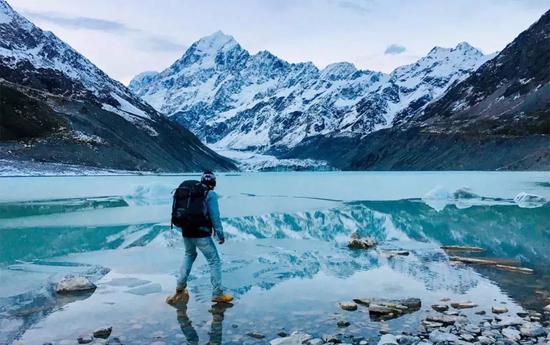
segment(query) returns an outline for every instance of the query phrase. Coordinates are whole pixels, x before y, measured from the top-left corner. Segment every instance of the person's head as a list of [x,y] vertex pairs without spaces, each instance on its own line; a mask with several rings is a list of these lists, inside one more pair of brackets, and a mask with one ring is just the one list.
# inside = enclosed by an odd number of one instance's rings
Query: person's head
[[211,171],[207,170],[208,171],[204,171],[201,178],[201,183],[205,185],[210,189],[214,189],[216,185],[216,178],[215,174]]

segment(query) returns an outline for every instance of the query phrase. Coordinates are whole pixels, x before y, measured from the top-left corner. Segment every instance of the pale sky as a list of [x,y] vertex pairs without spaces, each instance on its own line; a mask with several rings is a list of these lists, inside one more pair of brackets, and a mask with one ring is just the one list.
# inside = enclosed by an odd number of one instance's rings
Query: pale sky
[[53,32],[83,54],[112,77],[126,84],[139,72],[163,70],[180,57],[193,42],[218,30],[233,36],[251,54],[265,49],[290,62],[311,61],[321,68],[331,63],[345,61],[353,62],[358,68],[389,72],[396,67],[414,62],[435,46],[452,47],[463,40],[487,53],[500,50],[534,22],[546,11],[550,9],[550,0],[7,0],[13,7],[43,29]]

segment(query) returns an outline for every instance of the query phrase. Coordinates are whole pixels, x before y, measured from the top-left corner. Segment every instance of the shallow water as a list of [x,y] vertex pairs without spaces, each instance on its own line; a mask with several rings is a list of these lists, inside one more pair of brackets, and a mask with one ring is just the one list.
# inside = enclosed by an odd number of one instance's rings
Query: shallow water
[[[232,344],[265,343],[281,331],[304,330],[318,336],[338,333],[337,321],[344,318],[352,323],[345,333],[375,338],[380,328],[395,330],[415,330],[432,304],[443,298],[477,303],[481,307],[463,312],[475,319],[473,312],[506,302],[510,316],[523,309],[542,309],[550,295],[550,205],[539,199],[515,198],[522,192],[550,199],[550,173],[468,172],[383,173],[379,172],[352,173],[327,172],[323,173],[269,173],[231,174],[219,177],[218,190],[228,241],[220,249],[224,264],[224,284],[238,299],[232,308],[210,310],[208,268],[200,256],[195,264],[190,282],[191,300],[186,310],[177,311],[164,303],[164,299],[175,287],[175,275],[182,258],[181,236],[168,225],[172,189],[181,181],[195,176],[145,176],[0,178],[0,344],[18,338],[25,344],[74,343],[77,336],[89,333],[100,326],[113,325],[113,336],[119,336],[129,343],[150,343],[156,339],[171,343],[181,343],[197,334],[201,340]],[[423,306],[420,311],[387,321],[371,319],[366,308],[347,313],[338,307],[338,302],[362,297],[421,298]],[[453,264],[440,248],[442,244],[476,245],[487,249],[481,256],[512,259],[522,266],[534,269],[534,274],[526,275],[498,270],[494,268]],[[97,280],[98,289],[92,295],[60,299],[51,292],[52,283],[68,274],[85,274]],[[376,250],[350,251],[345,244],[353,231],[378,239],[380,244]],[[387,257],[383,251],[388,249],[402,249],[410,251],[410,256]],[[244,335],[250,331],[262,332],[267,338],[259,340]]]

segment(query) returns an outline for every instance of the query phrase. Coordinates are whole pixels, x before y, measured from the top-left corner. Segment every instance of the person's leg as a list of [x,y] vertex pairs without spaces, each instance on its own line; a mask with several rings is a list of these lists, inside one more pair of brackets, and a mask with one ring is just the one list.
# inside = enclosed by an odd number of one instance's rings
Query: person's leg
[[208,263],[210,270],[211,281],[213,289],[212,293],[215,297],[223,294],[222,282],[221,271],[221,261],[216,247],[211,237],[206,237],[204,238],[197,238],[196,244],[199,249],[205,257]]
[[185,289],[187,285],[187,281],[193,264],[197,256],[196,245],[195,241],[198,239],[192,238],[188,238],[184,237],[183,239],[185,249],[185,253],[183,261],[178,278],[177,283],[177,289],[180,290]]

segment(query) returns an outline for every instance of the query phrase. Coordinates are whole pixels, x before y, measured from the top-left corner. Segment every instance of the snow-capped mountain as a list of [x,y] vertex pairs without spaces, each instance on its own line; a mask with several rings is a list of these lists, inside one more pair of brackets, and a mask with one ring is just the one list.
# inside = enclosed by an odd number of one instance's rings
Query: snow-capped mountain
[[412,117],[393,126],[373,133],[363,138],[331,137],[318,136],[310,139],[296,147],[282,157],[322,159],[341,169],[366,170],[550,170],[550,11],[547,11],[540,19],[509,44],[494,58],[488,61],[462,81],[449,87],[446,92]]
[[[233,164],[206,148],[191,133],[168,120],[122,84],[110,78],[91,62],[52,33],[44,31],[13,10],[5,0],[0,0],[0,107],[3,119],[0,123],[0,144],[7,149],[0,150],[0,158],[11,160],[36,160],[62,163],[81,164],[132,170],[198,170],[203,166],[233,168]],[[35,141],[30,150],[28,141]]]
[[205,141],[219,148],[277,153],[296,146],[307,138],[317,136],[363,136],[401,121],[423,109],[427,103],[441,95],[448,87],[465,78],[491,57],[463,42],[451,49],[435,48],[414,64],[401,67],[389,74],[366,70],[359,70],[351,63],[343,62],[332,64],[321,70],[311,63],[289,63],[266,51],[252,55],[240,46],[233,37],[217,32],[194,43],[179,60],[161,73],[149,72],[141,74],[130,83],[129,88],[157,109],[187,127]]

